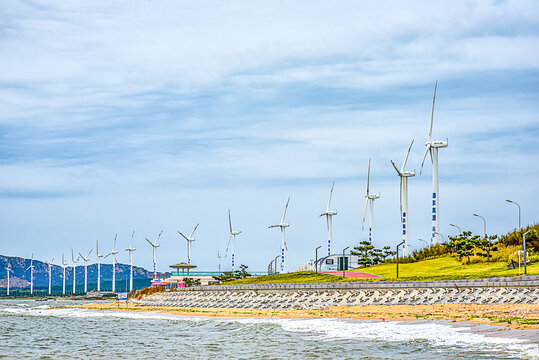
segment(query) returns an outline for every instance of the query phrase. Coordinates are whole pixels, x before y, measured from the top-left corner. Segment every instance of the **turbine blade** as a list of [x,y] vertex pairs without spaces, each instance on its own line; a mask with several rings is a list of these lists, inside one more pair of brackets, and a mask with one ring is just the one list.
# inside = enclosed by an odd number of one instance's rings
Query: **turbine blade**
[[369,157],[368,170],[368,174],[367,185],[366,192],[367,196],[369,195],[370,179],[370,168],[371,160]]
[[85,257],[79,252],[80,253],[78,253],[81,258],[85,261],[87,261]]
[[91,249],[88,253],[86,257],[89,258],[89,257],[93,250]]
[[284,212],[283,215],[281,222],[282,225],[284,222],[285,217],[288,206],[289,205],[290,197],[289,197],[285,206]]
[[155,242],[154,241],[154,245],[156,245],[159,239],[162,234],[163,230],[162,229],[158,236]]
[[427,154],[429,151],[431,146],[429,142],[428,144],[422,161],[420,172],[420,176],[422,175],[422,171],[424,164]]
[[230,243],[231,240],[233,235],[231,234],[230,234],[227,246],[225,253],[225,259],[227,256]]
[[402,172],[398,169],[394,162],[391,160],[391,162],[392,164],[399,176],[402,176]]
[[189,241],[189,240],[184,234],[179,231],[178,232],[181,236],[185,238],[185,240]]
[[75,262],[74,257],[73,249],[71,249],[72,261]]
[[437,87],[437,80],[436,80],[434,93],[433,100],[431,115],[429,133],[428,138],[428,142],[430,142],[432,138],[433,119],[434,110],[435,104],[436,93]]
[[233,229],[232,231],[231,218],[231,214],[230,209],[228,209],[229,225],[230,233],[232,233]]
[[197,224],[192,232],[190,236],[190,238],[192,238],[195,232],[199,225],[199,223],[197,223]]
[[365,222],[367,209],[368,201],[369,201],[368,197],[366,197],[365,206],[363,220],[362,231],[364,230],[364,226]]
[[334,180],[331,188],[331,189],[329,198],[327,206],[327,212],[329,212],[330,206],[330,204],[331,200],[334,187],[335,182]]
[[150,245],[152,245],[153,248],[154,244],[147,238],[144,239],[147,241]]
[[98,240],[96,240],[96,255],[99,255],[98,244]]
[[412,140],[412,141],[409,148],[404,161],[403,166],[402,164],[401,172],[404,172],[404,170],[406,166],[407,161],[411,150],[411,148],[414,142],[414,140]]
[[113,246],[113,252],[115,249],[117,237],[117,232],[115,235]]

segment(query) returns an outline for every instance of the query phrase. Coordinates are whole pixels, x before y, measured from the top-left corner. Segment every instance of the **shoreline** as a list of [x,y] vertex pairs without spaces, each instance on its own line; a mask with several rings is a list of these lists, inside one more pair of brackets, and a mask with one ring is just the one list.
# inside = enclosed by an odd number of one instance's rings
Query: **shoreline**
[[472,325],[487,325],[516,330],[534,330],[539,338],[539,304],[524,304],[480,305],[458,304],[416,305],[369,305],[347,306],[333,306],[326,309],[310,309],[306,310],[294,309],[223,308],[196,308],[140,306],[136,304],[121,301],[118,308],[118,302],[84,304],[65,306],[69,308],[79,308],[92,310],[113,311],[144,312],[150,311],[182,316],[217,317],[254,317],[299,319],[318,318],[328,318],[385,321],[438,321],[443,320],[452,323],[464,323]]

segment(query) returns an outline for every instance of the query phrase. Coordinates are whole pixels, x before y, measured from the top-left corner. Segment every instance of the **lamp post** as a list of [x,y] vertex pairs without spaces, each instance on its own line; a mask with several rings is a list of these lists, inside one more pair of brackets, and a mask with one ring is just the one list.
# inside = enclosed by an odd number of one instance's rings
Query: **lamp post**
[[456,227],[459,231],[459,235],[462,234],[462,231],[460,227],[454,224],[448,224],[451,226]]
[[397,245],[396,250],[396,259],[397,271],[396,276],[398,279],[399,275],[399,247],[403,245],[404,245],[405,241],[402,241],[401,243]]
[[280,254],[278,255],[274,258],[275,269],[274,273],[277,274],[277,261],[278,259],[281,255]]
[[345,278],[345,251],[350,247],[347,247],[343,249],[342,268],[343,266],[343,278]]
[[521,210],[520,206],[517,202],[510,200],[506,200],[506,202],[512,203],[516,205],[517,205],[518,209],[518,229],[522,228],[521,227]]
[[[474,213],[473,216],[474,216],[478,217],[482,219],[484,223],[484,237],[486,241],[487,239],[486,221],[485,218],[479,215]],[[489,243],[489,249],[487,255],[487,261],[489,261],[490,255],[490,240]]]
[[319,248],[320,250],[321,246],[318,246],[315,250],[315,270],[317,274],[318,272],[318,258],[317,253]]
[[434,233],[441,236],[443,241],[445,242],[445,238],[443,234],[440,233],[435,231]]
[[273,271],[273,262],[274,260],[272,259],[269,264],[268,267],[268,275],[272,275]]
[[424,242],[425,243],[425,247],[429,247],[428,246],[427,240],[426,242],[424,239],[419,238],[418,240]]
[[527,274],[527,266],[526,249],[526,242],[525,238],[527,234],[531,232],[531,230],[527,230],[523,235],[523,246],[524,264],[524,272],[526,276]]

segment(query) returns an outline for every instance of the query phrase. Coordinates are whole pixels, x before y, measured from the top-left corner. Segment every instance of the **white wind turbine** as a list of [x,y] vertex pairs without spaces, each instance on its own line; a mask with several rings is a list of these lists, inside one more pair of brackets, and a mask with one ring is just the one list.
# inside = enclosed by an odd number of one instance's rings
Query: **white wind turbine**
[[225,253],[225,258],[226,258],[228,251],[231,239],[233,240],[232,253],[231,257],[232,265],[232,270],[235,271],[235,267],[236,245],[236,236],[240,234],[242,232],[240,231],[234,231],[231,224],[231,216],[230,209],[228,210],[229,220],[229,230],[230,232],[229,239]]
[[130,292],[133,291],[133,252],[137,249],[132,247],[132,243],[134,236],[135,231],[133,231],[129,246],[129,248],[125,249],[125,250],[129,252],[130,266],[130,284],[129,289]]
[[51,263],[55,260],[54,259],[53,257],[50,263],[46,261],[46,262],[48,266],[49,283],[48,290],[48,294],[51,295],[52,289],[52,268],[53,264]]
[[63,287],[62,294],[65,295],[66,289],[66,272],[67,262],[64,258],[64,253],[62,253],[62,260],[63,278]]
[[191,243],[195,241],[195,237],[194,239],[193,236],[195,232],[199,225],[198,222],[197,224],[193,230],[189,237],[185,236],[184,234],[179,231],[178,232],[187,242],[187,250],[188,260],[188,264],[191,264]]
[[75,259],[74,256],[73,249],[71,249],[72,254],[73,270],[73,294],[77,293],[76,292],[76,263],[81,259],[79,258]]
[[400,204],[401,220],[403,232],[403,240],[404,244],[403,253],[404,256],[408,256],[408,222],[408,177],[412,177],[415,176],[415,171],[404,171],[408,159],[411,148],[413,144],[414,140],[412,140],[409,148],[401,168],[400,167],[400,171],[392,160],[391,162],[397,173],[400,179]]
[[145,238],[150,245],[152,246],[153,254],[153,264],[154,276],[154,280],[156,277],[156,249],[161,245],[157,243],[163,231],[161,231],[154,242],[153,243],[147,238]]
[[97,278],[97,291],[100,292],[100,286],[101,274],[100,270],[101,262],[101,258],[105,258],[106,256],[102,254],[99,253],[98,242],[98,240],[96,240],[96,248],[97,266],[98,273]]
[[328,256],[332,255],[331,254],[332,231],[332,216],[337,215],[337,211],[336,210],[334,211],[330,210],[330,204],[334,187],[335,181],[333,181],[327,206],[326,210],[324,213],[320,214],[320,217],[325,216],[327,221],[328,235]]
[[290,226],[290,225],[284,222],[287,209],[289,203],[290,197],[289,197],[285,206],[284,212],[281,220],[280,224],[272,225],[268,227],[271,228],[280,228],[282,236],[281,251],[281,273],[285,273],[285,249],[288,250],[286,245],[285,238],[285,228]]
[[30,286],[30,294],[33,295],[34,279],[34,269],[33,260],[34,254],[32,254],[31,262],[30,266],[26,269],[26,271],[30,270],[31,279]]
[[86,256],[83,256],[79,251],[79,255],[82,260],[83,260],[84,264],[84,293],[87,293],[87,262],[90,260],[89,257],[92,252],[92,250],[90,250]]
[[432,224],[431,243],[437,243],[437,235],[439,231],[439,212],[438,208],[439,204],[439,192],[438,169],[438,149],[448,147],[448,140],[432,140],[433,118],[437,84],[436,80],[433,100],[430,123],[428,138],[427,142],[425,143],[426,149],[421,166],[420,174],[421,176],[423,167],[427,154],[430,153],[432,164],[432,169],[433,173],[432,178]]
[[7,296],[11,295],[10,294],[10,272],[13,272],[12,268],[11,270],[11,266],[8,262],[8,266],[5,268],[7,273]]
[[365,199],[366,199],[365,203],[365,207],[363,221],[363,227],[364,225],[367,211],[367,207],[369,204],[369,241],[372,246],[373,244],[373,234],[374,218],[373,214],[374,200],[379,199],[381,194],[370,194],[370,167],[371,159],[369,159],[368,171],[368,175],[366,191]]
[[116,288],[115,284],[116,278],[116,255],[119,253],[115,249],[117,237],[117,234],[116,234],[113,242],[113,246],[112,251],[106,256],[112,255],[112,292],[115,292],[115,288]]

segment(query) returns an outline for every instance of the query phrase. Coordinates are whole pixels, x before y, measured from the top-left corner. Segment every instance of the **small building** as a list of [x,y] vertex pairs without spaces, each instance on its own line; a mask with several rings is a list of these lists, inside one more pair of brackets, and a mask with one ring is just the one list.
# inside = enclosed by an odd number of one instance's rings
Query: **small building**
[[347,254],[343,257],[342,253],[340,254],[334,254],[327,256],[319,258],[316,262],[319,271],[336,271],[351,270],[360,267],[359,260],[359,256],[355,255]]
[[192,280],[199,280],[201,285],[207,285],[216,281],[213,276],[223,275],[218,272],[190,271],[198,266],[190,264],[184,262],[180,262],[180,263],[168,266],[175,270],[171,274],[165,281],[169,286],[185,287],[184,279],[188,278]]

